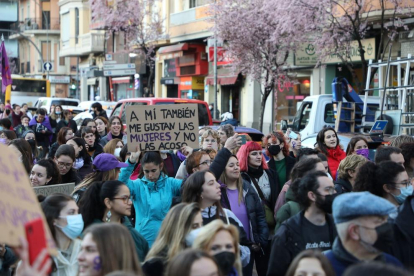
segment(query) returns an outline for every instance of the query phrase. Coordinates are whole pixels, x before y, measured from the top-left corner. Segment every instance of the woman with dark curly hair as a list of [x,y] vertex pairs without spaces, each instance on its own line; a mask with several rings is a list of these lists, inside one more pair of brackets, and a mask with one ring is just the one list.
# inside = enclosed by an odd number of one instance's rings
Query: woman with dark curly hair
[[267,135],[264,139],[263,143],[266,149],[266,155],[270,157],[268,164],[269,168],[277,172],[279,186],[280,184],[280,190],[286,182],[290,179],[290,174],[293,167],[296,162],[294,158],[289,155],[289,145],[286,141],[283,133],[279,131]]
[[414,175],[414,143],[405,143],[400,146],[400,148],[405,161],[404,165],[409,177],[412,178]]

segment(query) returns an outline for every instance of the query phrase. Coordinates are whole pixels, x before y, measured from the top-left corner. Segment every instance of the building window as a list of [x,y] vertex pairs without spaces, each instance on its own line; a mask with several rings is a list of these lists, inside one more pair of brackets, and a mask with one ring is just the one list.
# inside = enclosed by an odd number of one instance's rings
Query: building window
[[189,6],[190,8],[194,8],[200,6],[208,4],[208,0],[190,0]]
[[77,8],[75,8],[75,41],[76,45],[78,43],[79,31],[79,9]]
[[180,67],[180,75],[192,75],[196,73],[196,66],[194,65],[190,66],[186,66]]

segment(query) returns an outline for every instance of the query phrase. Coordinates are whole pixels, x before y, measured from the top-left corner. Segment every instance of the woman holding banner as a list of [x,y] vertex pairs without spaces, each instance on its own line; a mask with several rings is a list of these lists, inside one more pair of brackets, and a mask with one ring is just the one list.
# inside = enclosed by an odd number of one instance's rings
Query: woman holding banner
[[164,165],[163,160],[158,152],[146,152],[141,161],[141,165],[144,175],[142,179],[131,180],[130,176],[134,169],[135,165],[141,154],[140,150],[133,152],[127,161],[128,167],[121,169],[119,180],[127,184],[131,192],[131,196],[134,197],[133,202],[136,214],[136,220],[135,227],[138,232],[141,233],[148,242],[150,247],[155,240],[163,220],[170,209],[173,197],[179,196],[182,180],[169,177],[162,172]]

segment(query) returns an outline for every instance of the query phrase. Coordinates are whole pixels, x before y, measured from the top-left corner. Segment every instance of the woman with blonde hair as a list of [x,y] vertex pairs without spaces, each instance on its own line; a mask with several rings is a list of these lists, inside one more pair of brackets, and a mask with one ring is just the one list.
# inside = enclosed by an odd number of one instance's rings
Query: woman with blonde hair
[[340,162],[338,169],[338,178],[335,182],[335,189],[338,194],[352,192],[356,180],[356,176],[358,172],[360,167],[368,161],[365,157],[361,155],[354,154],[348,156]]
[[192,230],[202,227],[203,221],[201,214],[201,210],[197,203],[188,204],[182,203],[173,207],[168,213],[163,221],[157,237],[150,251],[148,253],[143,268],[145,275],[150,276],[163,275],[165,268],[171,259],[189,246],[187,242],[191,235]]
[[103,152],[111,154],[118,158],[120,158],[120,153],[124,145],[124,144],[121,139],[117,139],[117,138],[109,141],[103,148]]
[[202,228],[194,242],[193,249],[200,249],[204,251],[214,258],[218,265],[220,272],[224,275],[242,275],[242,268],[240,256],[240,251],[238,242],[239,238],[239,234],[237,228],[230,224],[226,224],[220,220],[215,220]]

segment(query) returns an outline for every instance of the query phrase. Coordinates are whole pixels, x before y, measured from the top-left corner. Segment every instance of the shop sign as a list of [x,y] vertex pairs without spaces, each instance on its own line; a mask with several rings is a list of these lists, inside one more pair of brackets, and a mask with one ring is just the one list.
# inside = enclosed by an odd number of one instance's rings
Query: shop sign
[[204,77],[197,76],[195,77],[182,77],[180,81],[180,90],[204,90]]
[[167,59],[169,60],[164,60],[164,77],[167,78],[176,77],[176,60],[174,59]]
[[49,79],[50,83],[56,83],[65,84],[69,84],[70,82],[70,77],[68,76],[49,76]]
[[[319,57],[316,53],[316,49],[312,43],[305,43],[296,51],[295,58],[295,66],[303,66],[316,65]],[[365,50],[365,60],[375,59],[375,51],[376,53],[375,44],[375,38],[371,38],[362,40],[363,49]],[[359,48],[357,41],[352,41],[349,49],[347,55],[349,55],[352,61],[361,61]],[[326,64],[337,63],[342,63],[342,61],[337,54],[332,54],[325,58],[322,63]],[[342,54],[345,55],[345,53]]]

